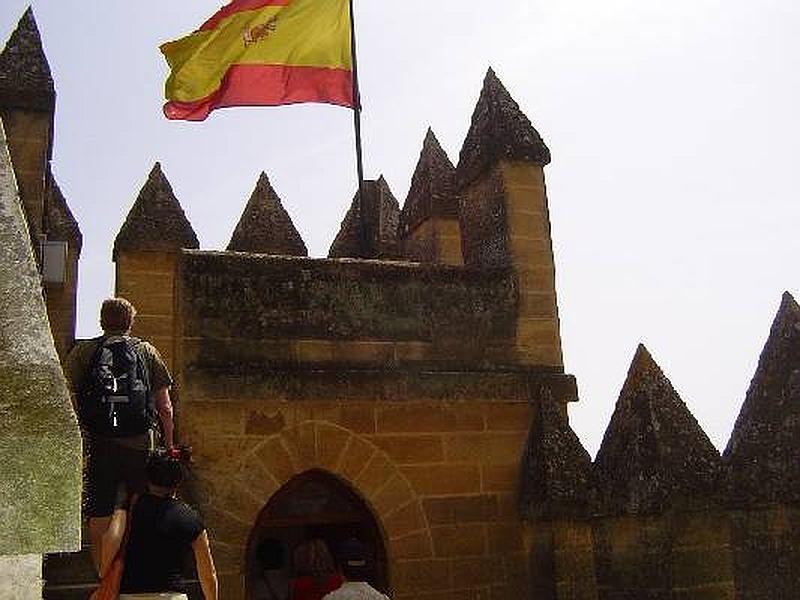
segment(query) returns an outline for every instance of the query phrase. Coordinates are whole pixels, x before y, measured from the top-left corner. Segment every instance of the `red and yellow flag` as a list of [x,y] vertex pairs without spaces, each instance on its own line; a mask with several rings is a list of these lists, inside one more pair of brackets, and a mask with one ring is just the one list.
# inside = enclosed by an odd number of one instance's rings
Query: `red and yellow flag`
[[168,119],[203,120],[216,108],[236,106],[269,106],[308,102],[318,102],[353,107],[353,88],[349,0],[233,0],[209,19],[195,32],[178,40],[162,44],[161,49],[172,71],[165,85],[166,104],[163,111]]

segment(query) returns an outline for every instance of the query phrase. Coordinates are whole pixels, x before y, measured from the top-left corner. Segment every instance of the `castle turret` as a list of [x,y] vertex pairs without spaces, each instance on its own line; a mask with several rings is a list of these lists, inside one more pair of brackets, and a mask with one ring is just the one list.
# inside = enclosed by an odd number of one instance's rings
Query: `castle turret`
[[[389,259],[398,257],[398,226],[400,210],[399,205],[383,176],[379,176],[378,181],[364,181],[364,202],[359,202],[360,193],[357,192],[336,236],[329,250],[328,258],[348,258]],[[362,206],[364,211],[364,218],[361,217]]]
[[430,127],[426,135],[420,157],[413,175],[409,192],[400,215],[399,235],[403,257],[411,260],[458,265],[463,264],[459,218],[459,205],[455,182],[455,168],[442,148]]
[[719,454],[644,346],[639,345],[594,465],[594,477],[599,513],[606,516],[595,523],[595,559],[598,565],[598,590],[602,596],[617,594],[633,597],[659,597],[673,589],[683,589],[688,597],[733,599],[733,580],[730,532],[721,504],[724,490]]
[[254,190],[235,229],[227,249],[229,251],[294,256],[308,256],[306,246],[272,186],[266,174],[262,172]]
[[[65,243],[63,278],[59,281],[51,282],[45,281],[48,315],[57,351],[60,357],[64,358],[74,342],[76,322],[77,283],[78,277],[78,263],[82,247],[82,234],[62,192],[52,174],[48,170],[48,198],[46,204],[46,219],[48,230],[48,241]],[[55,247],[63,248],[63,243]]]
[[39,32],[32,9],[28,7],[0,55],[0,117],[3,121],[10,155],[34,248],[38,252],[40,235],[46,233],[43,225],[45,196],[46,174],[52,151],[53,121],[56,94],[50,68],[43,49]]
[[518,280],[519,298],[515,345],[519,361],[526,364],[561,368],[563,364],[555,287],[555,272],[543,168],[550,162],[550,154],[541,137],[498,79],[493,70],[489,69],[472,120],[470,129],[461,151],[457,174],[461,206],[460,217],[464,263],[469,267],[486,268],[502,267],[513,269]]
[[168,365],[172,368],[174,357],[174,322],[173,313],[177,256],[181,249],[197,249],[199,245],[197,237],[160,166],[157,162],[150,173],[116,238],[114,245],[113,258],[116,264],[116,294],[128,298],[137,307],[138,313],[134,327],[134,334],[148,339],[158,347]]
[[[537,415],[532,423],[522,461],[520,493],[520,512],[528,522],[528,544],[530,555],[532,597],[545,599],[597,600],[589,506],[589,481],[591,470],[591,458],[568,423],[562,411],[562,405],[554,400],[548,389],[544,388],[538,403]],[[558,593],[567,589],[571,590],[570,594]]]
[[800,511],[800,392],[800,307],[788,291],[783,298],[723,457],[731,477],[733,527],[734,531],[736,588],[744,599],[767,598],[795,598],[800,597]]

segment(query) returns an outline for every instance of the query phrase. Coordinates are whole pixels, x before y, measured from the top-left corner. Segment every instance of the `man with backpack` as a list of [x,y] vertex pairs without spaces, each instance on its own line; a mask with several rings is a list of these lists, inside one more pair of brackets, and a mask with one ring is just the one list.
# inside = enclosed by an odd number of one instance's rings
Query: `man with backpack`
[[150,452],[159,444],[169,449],[173,446],[173,412],[169,392],[173,379],[156,348],[147,342],[129,335],[136,312],[132,304],[122,297],[104,300],[99,319],[104,334],[96,339],[77,342],[67,357],[65,371],[70,382],[85,441],[88,445],[86,507],[89,519],[89,533],[94,562],[98,570],[102,546],[114,509],[130,495],[143,493],[146,485],[145,466]]

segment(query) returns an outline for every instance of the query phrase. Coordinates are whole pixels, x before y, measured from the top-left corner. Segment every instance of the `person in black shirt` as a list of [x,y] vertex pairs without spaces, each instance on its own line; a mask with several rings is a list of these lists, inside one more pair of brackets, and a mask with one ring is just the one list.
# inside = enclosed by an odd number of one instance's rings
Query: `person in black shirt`
[[[148,491],[135,501],[130,512],[130,527],[120,591],[120,598],[147,598],[146,594],[174,593],[166,598],[182,598],[185,591],[181,585],[181,574],[188,557],[193,554],[205,600],[218,600],[218,582],[206,530],[200,518],[192,508],[176,498],[176,492],[183,478],[183,467],[179,461],[167,455],[154,454],[147,463]],[[111,529],[118,549],[124,534],[127,511],[119,508],[114,514]],[[109,555],[104,553],[103,567],[107,568],[116,552]]]

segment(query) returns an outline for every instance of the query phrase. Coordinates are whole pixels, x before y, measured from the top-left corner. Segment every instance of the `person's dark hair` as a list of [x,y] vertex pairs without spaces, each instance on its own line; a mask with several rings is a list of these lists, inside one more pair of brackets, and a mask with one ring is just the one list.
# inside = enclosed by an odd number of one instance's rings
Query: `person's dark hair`
[[179,460],[166,454],[157,453],[152,455],[148,460],[146,468],[147,479],[150,484],[163,488],[172,489],[178,488],[183,480],[184,476],[183,466]]
[[333,575],[336,571],[334,560],[326,543],[321,539],[315,538],[303,543],[296,548],[293,555],[295,570],[298,575],[305,575],[313,577],[316,587],[322,587],[329,576]]
[[367,570],[367,550],[365,544],[355,538],[351,538],[337,545],[336,556],[339,569],[346,579],[352,581],[365,581]]
[[106,332],[111,332],[126,333],[131,329],[136,312],[135,308],[127,299],[120,297],[106,299],[102,304],[100,314],[100,320],[101,328]]

